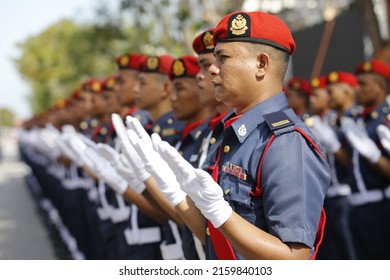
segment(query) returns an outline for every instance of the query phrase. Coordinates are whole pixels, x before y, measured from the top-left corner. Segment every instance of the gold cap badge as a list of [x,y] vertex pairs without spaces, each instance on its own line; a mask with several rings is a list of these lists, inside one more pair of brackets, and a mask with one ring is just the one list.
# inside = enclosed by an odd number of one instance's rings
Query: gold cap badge
[[153,71],[157,70],[159,65],[159,61],[158,57],[152,56],[150,57],[148,57],[146,62],[146,66],[147,70],[152,71]]
[[95,81],[94,83],[93,81],[92,87],[91,85],[92,91],[97,92],[99,92],[101,89],[101,84],[99,82]]
[[330,76],[328,77],[330,82],[334,83],[338,81],[339,80],[339,76],[337,72],[332,72],[328,75]]
[[367,61],[363,63],[362,67],[363,71],[368,72],[370,72],[372,69],[372,65],[370,61]]
[[320,82],[319,79],[320,78],[313,78],[311,82],[311,86],[314,88],[320,87],[319,86]]
[[111,88],[113,88],[115,84],[115,78],[110,78],[107,80],[106,87]]
[[173,72],[174,76],[180,76],[184,74],[185,72],[185,67],[183,61],[179,60],[175,60],[173,66]]
[[241,35],[245,33],[248,28],[246,19],[244,18],[242,14],[238,14],[235,19],[232,20],[230,30],[231,31],[233,35]]
[[124,67],[128,65],[129,61],[129,57],[127,56],[122,56],[119,61],[120,66]]
[[204,34],[203,39],[203,43],[206,49],[212,49],[214,48],[213,41],[213,34],[212,36],[211,32],[208,31]]

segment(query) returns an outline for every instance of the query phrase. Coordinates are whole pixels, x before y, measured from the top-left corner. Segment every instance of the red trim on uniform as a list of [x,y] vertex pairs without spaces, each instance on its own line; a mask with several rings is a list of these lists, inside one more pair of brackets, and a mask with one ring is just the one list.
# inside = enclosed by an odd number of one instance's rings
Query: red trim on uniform
[[228,128],[231,124],[241,117],[241,115],[237,115],[239,116],[235,116],[226,121],[224,125],[224,129]]
[[221,122],[224,117],[225,117],[227,113],[222,113],[224,114],[217,113],[210,121],[209,125],[212,131],[213,129],[213,132],[217,124]]
[[95,141],[96,143],[97,137],[97,136],[99,133],[102,127],[103,126],[99,125],[97,126],[96,126],[94,131],[93,132],[91,136],[91,140]]
[[191,123],[186,124],[183,130],[181,135],[182,139],[186,138],[189,134],[192,131],[197,127],[203,123],[204,121],[205,120],[201,120]]
[[326,214],[324,208],[322,208],[318,227],[315,240],[314,243],[314,251],[310,259],[313,260],[315,260],[320,246],[323,240],[324,232],[326,221]]
[[208,221],[208,226],[210,234],[211,241],[218,260],[235,260],[237,259],[235,255],[234,251],[229,241],[223,236],[219,230],[214,227],[210,221]]
[[363,118],[366,118],[376,107],[377,106],[373,105],[365,108],[364,109],[361,114]]
[[126,116],[133,116],[133,114],[137,112],[138,109],[134,107],[132,108],[131,108],[127,111]]

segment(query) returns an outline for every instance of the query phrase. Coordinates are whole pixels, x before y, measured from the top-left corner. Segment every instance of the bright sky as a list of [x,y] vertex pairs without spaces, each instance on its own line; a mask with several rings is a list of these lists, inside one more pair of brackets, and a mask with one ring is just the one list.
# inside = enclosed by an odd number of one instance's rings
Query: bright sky
[[[22,79],[13,63],[13,59],[17,58],[20,54],[16,46],[17,43],[22,42],[32,35],[36,35],[61,19],[67,17],[73,18],[78,20],[91,19],[93,15],[93,9],[100,0],[0,0],[0,17],[1,21],[0,32],[0,79],[1,83],[0,96],[0,108],[4,107],[8,108],[14,112],[18,118],[29,118],[32,114],[27,99],[31,92],[28,84]],[[118,2],[117,0],[112,2]]]

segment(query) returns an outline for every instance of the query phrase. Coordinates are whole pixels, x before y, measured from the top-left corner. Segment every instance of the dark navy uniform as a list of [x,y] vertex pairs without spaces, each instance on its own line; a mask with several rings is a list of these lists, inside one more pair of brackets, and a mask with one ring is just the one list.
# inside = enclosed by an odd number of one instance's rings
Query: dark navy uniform
[[[330,171],[326,159],[294,129],[294,125],[308,135],[313,143],[318,143],[310,131],[287,105],[287,100],[283,92],[257,105],[241,116],[231,116],[225,122],[222,144],[220,148],[217,164],[218,169],[218,183],[222,187],[225,198],[236,213],[249,222],[263,230],[277,237],[284,242],[295,242],[304,244],[313,249],[324,199],[330,182]],[[266,144],[275,132],[276,137],[264,158],[260,180],[258,175],[260,159]],[[206,239],[206,254],[209,259],[217,259],[210,238]],[[262,195],[258,197],[250,195],[261,185]],[[267,119],[267,114],[277,112],[272,117]],[[242,258],[236,251],[236,258]],[[274,132],[269,127],[274,127]]]
[[[338,162],[333,154],[328,154],[329,163],[331,168],[332,176],[332,181],[327,193],[324,205],[327,218],[323,241],[318,253],[317,259],[348,260],[357,258],[350,225],[350,206],[349,198],[351,191],[348,180],[348,168],[344,167]],[[340,116],[332,115],[326,121],[335,131],[342,148],[349,154],[352,155],[352,150],[348,144],[344,134],[342,133],[341,128]],[[348,117],[356,119],[360,108],[352,107],[344,113],[342,117]]]
[[[390,181],[373,168],[371,164],[355,150],[353,150],[352,157],[353,164],[350,171],[350,184],[352,191],[350,199],[352,205],[351,216],[351,225],[357,254],[359,259],[390,259],[390,229],[388,203],[390,191]],[[375,128],[380,124],[389,125],[390,115],[389,105],[385,102],[374,108],[368,108],[363,111],[357,122],[365,127],[368,135],[378,146],[382,153],[382,156],[389,158],[389,156],[381,145]]]
[[172,112],[168,112],[168,113],[162,116],[158,119],[154,121],[150,128],[150,134],[155,133],[159,134],[162,140],[167,142],[171,145],[174,146],[179,142],[180,138],[180,136],[184,127],[184,123],[183,121],[179,121],[177,120]]

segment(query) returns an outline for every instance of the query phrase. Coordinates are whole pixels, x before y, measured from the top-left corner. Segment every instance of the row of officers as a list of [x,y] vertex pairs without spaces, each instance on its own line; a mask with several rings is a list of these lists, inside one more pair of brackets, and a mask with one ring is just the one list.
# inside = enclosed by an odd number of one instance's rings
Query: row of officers
[[287,26],[277,17],[261,12],[235,12],[224,17],[218,25],[199,34],[193,41],[193,48],[197,55],[174,58],[168,55],[154,56],[127,53],[116,58],[117,72],[103,80],[93,79],[86,81],[67,100],[62,101],[45,113],[36,116],[25,122],[19,138],[21,154],[39,183],[44,197],[57,209],[62,222],[74,239],[81,258],[94,259],[390,259],[390,108],[386,101],[390,77],[390,65],[375,59],[358,63],[355,73],[335,71],[309,81],[297,76],[283,82],[289,59],[295,49],[295,43]]

